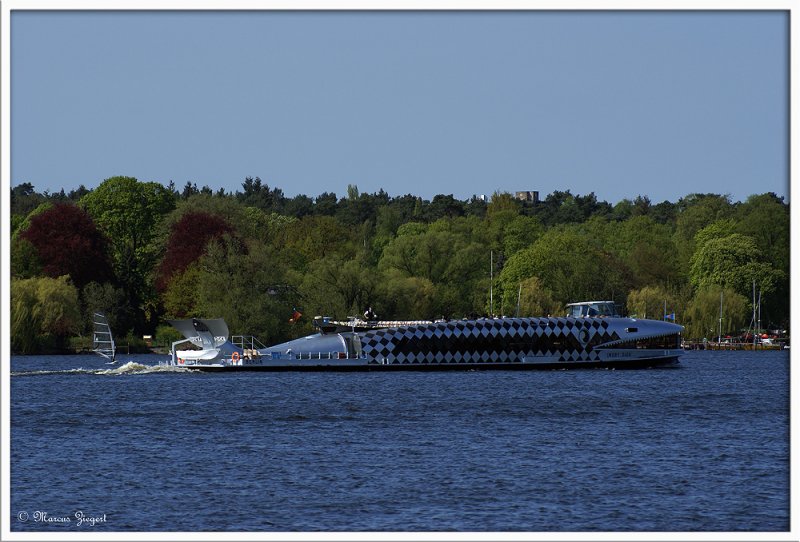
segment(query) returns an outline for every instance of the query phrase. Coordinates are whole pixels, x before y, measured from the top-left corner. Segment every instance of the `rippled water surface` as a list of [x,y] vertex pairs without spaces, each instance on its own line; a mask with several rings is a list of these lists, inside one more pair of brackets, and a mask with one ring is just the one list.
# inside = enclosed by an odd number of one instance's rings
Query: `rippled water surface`
[[264,373],[204,374],[154,370],[158,356],[126,356],[114,367],[95,357],[13,357],[11,385],[11,530],[122,531],[264,530],[269,531],[363,530],[442,531],[640,531],[723,530],[785,531],[789,529],[789,352],[688,352],[679,369],[432,373]]

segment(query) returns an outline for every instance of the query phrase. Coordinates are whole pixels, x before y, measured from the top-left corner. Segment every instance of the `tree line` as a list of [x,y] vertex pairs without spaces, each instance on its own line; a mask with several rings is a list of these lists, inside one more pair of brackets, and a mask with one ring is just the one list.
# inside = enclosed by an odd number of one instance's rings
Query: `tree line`
[[439,194],[429,200],[409,194],[391,197],[384,191],[362,193],[352,184],[341,198],[334,193],[287,198],[281,190],[249,176],[235,193],[187,182],[181,191],[173,183],[143,182],[131,177],[111,177],[92,190],[82,186],[68,193],[38,193],[29,182],[11,188],[11,342],[14,353],[63,351],[90,342],[92,313],[104,311],[117,335],[136,343],[145,333],[165,340],[174,336],[165,320],[192,317],[223,317],[234,334],[252,334],[268,345],[309,333],[314,314],[345,318],[372,307],[381,319],[461,318],[488,315],[563,315],[566,302],[608,298],[622,305],[628,315],[659,319],[672,312],[690,339],[716,336],[723,294],[723,333],[736,333],[750,322],[753,282],[761,293],[763,328],[787,329],[789,318],[789,205],[773,193],[753,195],[741,203],[719,194],[695,194],[654,204],[644,195],[611,204],[594,196],[555,191],[539,201],[520,201],[507,192],[462,200]]

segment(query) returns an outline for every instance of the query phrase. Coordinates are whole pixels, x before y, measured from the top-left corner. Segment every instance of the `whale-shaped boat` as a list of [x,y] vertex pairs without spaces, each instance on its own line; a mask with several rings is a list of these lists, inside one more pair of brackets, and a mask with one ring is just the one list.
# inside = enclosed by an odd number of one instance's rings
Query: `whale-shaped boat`
[[[320,332],[269,347],[229,339],[225,321],[196,319],[171,321],[187,338],[173,343],[170,364],[200,370],[238,371],[243,370],[454,370],[477,369],[556,369],[597,367],[614,368],[648,367],[677,364],[682,353],[681,340],[682,326],[664,321],[620,317],[602,301],[569,304],[570,317],[509,317],[438,321],[421,321],[393,324],[385,322],[374,325],[332,326],[320,326]],[[604,304],[599,309],[612,316],[589,316],[593,305]],[[177,345],[189,341],[200,349],[176,350]]]

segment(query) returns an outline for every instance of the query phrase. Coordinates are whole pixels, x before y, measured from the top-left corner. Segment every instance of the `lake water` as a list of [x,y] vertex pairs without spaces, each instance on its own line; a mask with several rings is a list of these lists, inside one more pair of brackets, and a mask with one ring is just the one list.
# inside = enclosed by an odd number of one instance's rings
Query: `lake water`
[[450,531],[789,531],[789,354],[785,352],[687,352],[679,369],[612,370],[361,373],[256,373],[212,374],[156,371],[149,367],[165,356],[122,356],[117,366],[105,365],[98,356],[23,356],[11,358],[11,531]]

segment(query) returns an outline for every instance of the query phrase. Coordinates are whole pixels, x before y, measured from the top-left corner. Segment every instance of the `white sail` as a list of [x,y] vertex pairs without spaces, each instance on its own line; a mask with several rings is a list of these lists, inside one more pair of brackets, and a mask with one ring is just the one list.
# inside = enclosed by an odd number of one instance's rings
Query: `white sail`
[[115,360],[115,353],[116,349],[111,330],[106,317],[103,313],[96,312],[93,316],[94,331],[93,334],[93,351],[98,354],[108,359],[113,363]]

